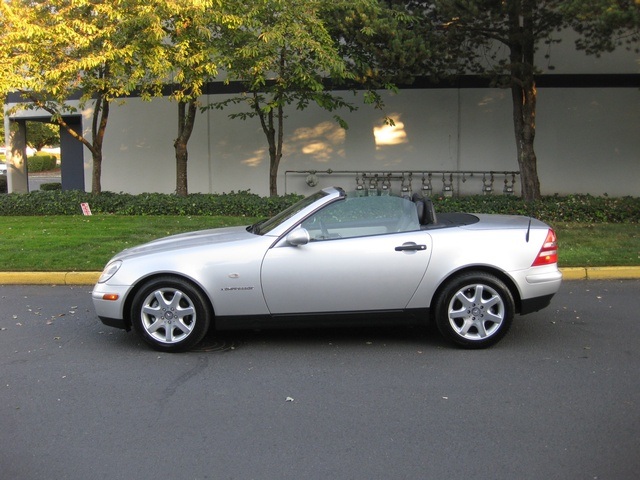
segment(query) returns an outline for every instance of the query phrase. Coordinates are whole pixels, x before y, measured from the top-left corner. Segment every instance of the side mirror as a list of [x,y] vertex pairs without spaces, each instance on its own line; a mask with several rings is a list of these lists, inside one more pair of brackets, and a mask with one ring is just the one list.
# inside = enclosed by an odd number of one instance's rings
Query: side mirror
[[309,233],[305,228],[299,227],[294,230],[287,235],[286,240],[289,245],[296,246],[305,245],[310,242],[310,237]]

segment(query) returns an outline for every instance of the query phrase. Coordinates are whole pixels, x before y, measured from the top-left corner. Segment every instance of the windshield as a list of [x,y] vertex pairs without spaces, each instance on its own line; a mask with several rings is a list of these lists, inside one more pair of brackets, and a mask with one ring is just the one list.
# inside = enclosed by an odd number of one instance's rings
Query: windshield
[[271,218],[263,222],[257,224],[252,227],[251,231],[258,235],[264,235],[277,227],[282,223],[321,198],[328,194],[324,192],[320,191],[312,195],[303,199]]

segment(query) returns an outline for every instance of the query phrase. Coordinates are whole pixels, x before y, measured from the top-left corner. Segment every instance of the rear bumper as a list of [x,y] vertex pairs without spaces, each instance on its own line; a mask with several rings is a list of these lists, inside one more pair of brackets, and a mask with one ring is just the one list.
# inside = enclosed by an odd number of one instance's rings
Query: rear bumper
[[557,285],[556,292],[559,288],[562,278],[562,273],[558,269],[556,265],[553,268],[546,271],[539,271],[542,267],[534,267],[529,271],[533,271],[536,273],[528,273],[525,277],[526,282],[530,285],[537,285],[541,284],[552,285]]
[[545,308],[550,304],[551,300],[555,294],[550,294],[545,296],[529,299],[522,300],[520,308],[520,314],[523,315],[530,313],[536,312]]
[[534,267],[525,273],[524,278],[524,285],[526,285],[526,293],[521,300],[520,305],[520,313],[522,315],[538,311],[548,306],[554,296],[558,291],[561,285],[562,279],[562,274],[558,269],[556,264],[551,266]]

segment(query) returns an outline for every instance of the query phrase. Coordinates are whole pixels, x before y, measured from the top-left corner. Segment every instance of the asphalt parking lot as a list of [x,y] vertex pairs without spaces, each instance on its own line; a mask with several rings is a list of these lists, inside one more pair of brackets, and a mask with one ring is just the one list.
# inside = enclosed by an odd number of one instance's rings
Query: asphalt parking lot
[[640,321],[640,281],[566,281],[548,310],[518,318],[508,336],[496,347],[481,351],[463,351],[445,344],[433,329],[403,329],[243,332],[212,335],[194,352],[172,355],[150,351],[132,334],[102,326],[92,312],[88,286],[0,286],[0,364],[2,375],[0,390],[0,470],[6,479],[252,479],[494,478],[498,479],[632,479],[640,470]]

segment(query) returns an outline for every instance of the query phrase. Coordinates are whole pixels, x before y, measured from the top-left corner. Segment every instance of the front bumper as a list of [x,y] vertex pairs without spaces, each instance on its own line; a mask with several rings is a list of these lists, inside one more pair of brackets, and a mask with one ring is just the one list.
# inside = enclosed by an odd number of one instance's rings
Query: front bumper
[[99,316],[99,318],[104,325],[111,327],[122,329],[129,331],[131,330],[131,326],[128,322],[123,319],[116,319],[104,317]]
[[[124,315],[124,304],[126,296],[129,291],[130,287],[126,286],[114,286],[106,284],[97,283],[92,292],[92,300],[97,315],[105,325],[118,328],[131,329]],[[114,300],[106,300],[106,295],[118,297]]]

